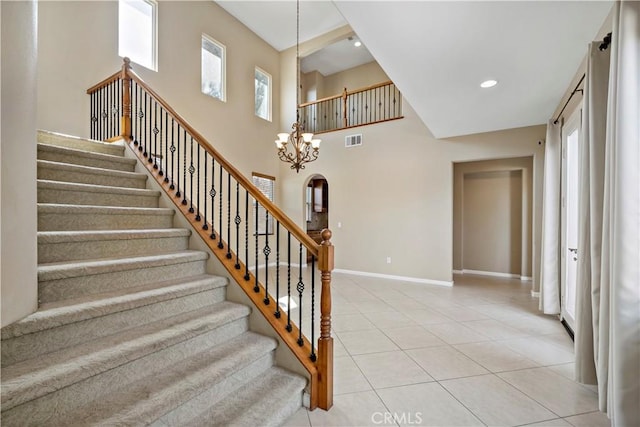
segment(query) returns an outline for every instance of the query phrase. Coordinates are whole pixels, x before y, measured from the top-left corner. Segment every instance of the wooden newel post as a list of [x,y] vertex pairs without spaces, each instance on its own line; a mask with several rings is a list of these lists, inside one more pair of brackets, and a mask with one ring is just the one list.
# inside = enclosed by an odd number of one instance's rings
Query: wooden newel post
[[347,88],[345,87],[343,91],[342,99],[343,103],[343,128],[347,128],[348,126],[347,113]]
[[333,233],[328,229],[324,229],[321,234],[322,240],[319,252],[319,258],[318,267],[321,272],[321,297],[320,308],[321,312],[320,329],[320,337],[318,341],[318,389],[319,393],[318,406],[326,411],[331,408],[333,404],[333,339],[331,336],[331,273],[334,267],[334,247],[330,240]]
[[128,141],[132,141],[132,120],[131,113],[132,115],[131,94],[131,78],[129,75],[129,71],[131,68],[129,57],[125,57],[123,65],[121,78],[122,82],[122,105],[121,128],[121,136]]

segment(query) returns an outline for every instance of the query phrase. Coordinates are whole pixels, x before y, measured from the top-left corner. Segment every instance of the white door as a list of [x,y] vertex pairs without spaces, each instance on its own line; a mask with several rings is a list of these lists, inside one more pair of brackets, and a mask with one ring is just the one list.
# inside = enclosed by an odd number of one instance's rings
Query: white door
[[575,332],[576,287],[578,252],[578,158],[581,136],[581,109],[578,109],[562,127],[563,180],[562,191],[562,266],[561,289],[561,315],[571,329]]

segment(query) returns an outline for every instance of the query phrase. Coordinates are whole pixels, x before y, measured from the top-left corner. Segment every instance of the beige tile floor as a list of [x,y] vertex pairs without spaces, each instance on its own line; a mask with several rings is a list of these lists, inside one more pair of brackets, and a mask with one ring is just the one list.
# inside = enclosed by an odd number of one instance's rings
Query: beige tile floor
[[595,388],[573,382],[573,344],[560,323],[553,317],[541,315],[537,308],[538,300],[531,297],[531,282],[466,275],[454,277],[455,286],[450,288],[334,273],[332,284],[334,338],[335,342],[334,405],[330,411],[300,409],[285,425],[310,427],[325,426],[388,426],[392,425],[459,426],[571,426],[610,427],[606,415],[599,412]]

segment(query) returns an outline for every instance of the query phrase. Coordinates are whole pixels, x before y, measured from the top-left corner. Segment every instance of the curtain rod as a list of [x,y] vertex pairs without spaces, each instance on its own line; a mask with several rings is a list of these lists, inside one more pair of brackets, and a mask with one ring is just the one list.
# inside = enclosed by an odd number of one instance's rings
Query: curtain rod
[[[571,93],[565,104],[553,123],[557,124],[564,111],[575,94],[579,92],[583,93],[583,89],[578,89],[584,80],[586,75],[587,74],[583,74],[580,80],[576,86]],[[611,42],[612,37],[612,33],[610,31],[604,38],[602,42],[599,47],[599,50],[603,51],[607,49]]]

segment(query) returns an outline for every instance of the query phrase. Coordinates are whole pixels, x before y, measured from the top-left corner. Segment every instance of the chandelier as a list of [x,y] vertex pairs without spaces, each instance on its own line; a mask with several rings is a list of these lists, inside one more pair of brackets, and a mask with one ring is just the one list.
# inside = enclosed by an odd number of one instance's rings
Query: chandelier
[[320,139],[313,139],[313,133],[304,132],[304,128],[300,121],[300,64],[299,49],[300,1],[297,0],[296,26],[296,122],[293,122],[291,133],[278,133],[278,138],[275,142],[278,152],[279,160],[286,162],[291,163],[291,169],[295,169],[298,172],[305,168],[305,164],[313,161],[317,159],[319,154]]

